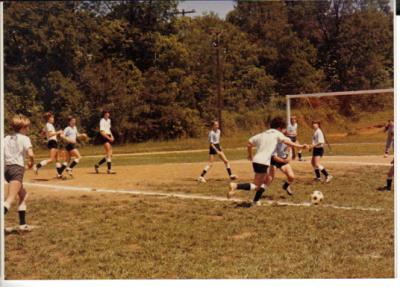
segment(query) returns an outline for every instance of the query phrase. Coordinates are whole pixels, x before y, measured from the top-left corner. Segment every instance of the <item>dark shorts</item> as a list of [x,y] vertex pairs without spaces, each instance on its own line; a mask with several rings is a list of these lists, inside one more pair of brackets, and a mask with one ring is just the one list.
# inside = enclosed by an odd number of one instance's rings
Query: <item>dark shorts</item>
[[58,149],[58,144],[56,140],[49,140],[47,144],[48,149]]
[[7,182],[16,181],[23,182],[24,172],[25,172],[25,168],[19,165],[7,165],[5,166],[4,175]]
[[297,136],[289,136],[289,139],[293,142],[297,142]]
[[[105,137],[100,133],[100,142],[103,144],[107,143],[111,143],[111,141]],[[107,136],[112,136],[110,135],[109,135]]]
[[313,147],[312,155],[313,157],[318,156],[323,157],[324,153],[324,148],[322,147],[315,147],[314,149]]
[[[217,153],[214,148],[210,145],[209,152],[210,155],[216,155]],[[222,147],[221,149],[220,144],[214,144],[215,148],[219,151],[222,151]]]
[[75,144],[69,143],[67,145],[66,143],[65,149],[69,152],[75,149],[76,149]]
[[253,162],[252,164],[253,166],[253,171],[256,173],[267,173],[268,167],[268,165],[265,165]]
[[271,166],[274,166],[278,168],[279,169],[288,164],[286,163],[281,163],[275,160],[273,156],[271,159]]

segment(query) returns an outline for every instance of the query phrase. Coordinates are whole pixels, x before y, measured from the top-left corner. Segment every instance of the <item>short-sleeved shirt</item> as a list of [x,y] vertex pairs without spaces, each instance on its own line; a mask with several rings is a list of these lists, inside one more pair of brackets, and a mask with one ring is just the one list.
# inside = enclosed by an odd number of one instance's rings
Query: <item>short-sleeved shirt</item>
[[288,135],[293,137],[297,136],[297,132],[298,124],[296,123],[292,125],[290,122],[287,127],[287,131]]
[[55,129],[54,125],[48,122],[45,126],[43,130],[44,130],[45,133],[46,131],[46,135],[47,141],[53,140],[57,141],[57,135],[54,135],[49,137],[48,134],[50,132],[56,132]]
[[392,122],[390,125],[389,123],[386,127],[387,129],[387,133],[388,137],[392,137],[394,133],[394,125]]
[[220,137],[221,131],[219,129],[216,131],[212,130],[210,131],[208,136],[209,140],[209,143],[212,144],[219,144],[220,142]]
[[30,138],[26,136],[19,133],[14,134],[6,136],[4,140],[4,151],[5,165],[18,165],[24,167],[24,160],[26,156],[28,151],[32,146]]
[[325,140],[324,135],[321,129],[319,127],[314,133],[312,139],[312,144],[315,145],[319,145],[316,147],[323,147]]
[[69,126],[64,129],[64,134],[66,138],[67,138],[74,143],[76,143],[78,132],[77,127],[75,126],[73,127]]
[[111,131],[111,120],[109,119],[102,118],[100,121],[100,131],[102,131],[106,133],[107,135],[111,135],[112,134]]
[[277,144],[282,142],[288,138],[285,135],[279,131],[275,129],[270,129],[266,131],[256,135],[250,138],[249,141],[251,144],[257,148],[257,152],[253,158],[253,162],[264,165],[270,165],[272,155],[276,149]]
[[[287,150],[288,146],[282,142],[283,143],[278,143],[274,152],[273,155],[277,155],[278,157],[286,159],[288,155]],[[286,138],[287,141],[290,141],[290,138]]]

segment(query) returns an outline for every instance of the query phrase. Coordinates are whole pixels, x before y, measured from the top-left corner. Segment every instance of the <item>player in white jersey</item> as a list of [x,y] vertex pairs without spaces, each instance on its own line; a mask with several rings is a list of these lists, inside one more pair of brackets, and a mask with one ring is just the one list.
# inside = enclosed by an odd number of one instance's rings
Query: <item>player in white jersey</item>
[[311,148],[312,148],[312,157],[311,164],[314,169],[315,174],[316,176],[315,180],[317,181],[321,181],[321,173],[325,176],[325,180],[326,182],[330,182],[333,178],[321,164],[321,160],[324,154],[324,151],[325,137],[321,129],[321,125],[319,121],[313,121],[312,124],[314,131]]
[[[267,170],[271,163],[271,158],[279,143],[283,143],[291,147],[293,146],[299,148],[307,148],[307,145],[296,144],[286,137],[282,132],[286,125],[285,121],[281,117],[276,117],[270,123],[270,129],[265,131],[250,138],[247,146],[248,158],[252,162],[253,168],[255,174],[253,183],[230,183],[230,188],[226,197],[231,198],[234,194],[236,190],[241,190],[248,191],[257,190],[252,203],[258,205],[262,195],[266,188],[265,184],[267,181]],[[256,155],[253,157],[252,148],[257,147]]]
[[[291,190],[290,186],[294,181],[294,173],[292,168],[290,164],[289,155],[289,148],[286,144],[282,143],[278,143],[274,152],[271,159],[271,164],[269,168],[267,177],[265,185],[270,186],[275,177],[276,171],[279,168],[286,176],[287,180],[283,183],[282,189],[286,191],[288,195],[293,195],[293,191]],[[288,136],[287,140],[291,140]]]
[[100,137],[101,141],[103,144],[105,152],[105,157],[98,162],[94,167],[96,173],[99,173],[99,168],[103,163],[107,162],[107,173],[110,174],[115,174],[111,167],[112,167],[112,147],[111,145],[114,141],[114,137],[111,131],[111,124],[110,113],[107,111],[103,111],[103,115],[101,120],[100,121]]
[[[297,118],[294,116],[293,115],[290,119],[290,121],[287,127],[287,136],[294,142],[298,144],[299,142],[297,138],[298,134],[298,127]],[[292,154],[292,160],[295,160],[296,156],[296,150],[295,148],[291,148]],[[299,161],[302,161],[302,149],[299,149],[298,152],[298,157]]]
[[15,115],[12,120],[11,123],[14,133],[5,137],[4,142],[4,155],[5,163],[4,176],[8,184],[8,194],[4,203],[4,213],[6,215],[18,195],[19,201],[18,211],[19,217],[19,230],[29,230],[29,228],[26,224],[26,203],[27,193],[23,186],[23,180],[25,169],[25,158],[28,157],[29,159],[27,167],[32,168],[34,164],[34,155],[31,142],[28,136],[26,136],[29,130],[30,122],[28,118],[22,115]]
[[71,115],[68,119],[69,125],[65,128],[61,136],[66,143],[65,150],[66,148],[66,160],[63,164],[61,170],[61,174],[65,168],[70,177],[72,177],[72,169],[78,164],[81,159],[81,156],[76,146],[78,138],[84,135],[79,133],[76,126],[76,118]]
[[35,173],[38,174],[40,168],[44,167],[50,163],[55,162],[56,166],[57,173],[57,177],[61,179],[62,175],[60,172],[62,166],[59,162],[59,153],[58,142],[57,137],[62,134],[62,130],[56,131],[54,125],[54,120],[55,122],[54,116],[51,112],[47,112],[44,116],[46,123],[43,131],[46,137],[47,141],[47,147],[50,152],[50,158],[43,160],[39,163],[33,167]]
[[237,178],[237,176],[233,174],[232,173],[231,168],[229,162],[222,149],[220,144],[220,140],[221,132],[219,128],[219,122],[217,121],[213,121],[212,124],[212,128],[208,135],[209,145],[209,162],[204,168],[201,174],[198,178],[198,181],[201,182],[205,183],[206,182],[205,177],[206,174],[212,166],[215,159],[215,155],[218,155],[219,157],[224,163],[230,179],[233,180]]

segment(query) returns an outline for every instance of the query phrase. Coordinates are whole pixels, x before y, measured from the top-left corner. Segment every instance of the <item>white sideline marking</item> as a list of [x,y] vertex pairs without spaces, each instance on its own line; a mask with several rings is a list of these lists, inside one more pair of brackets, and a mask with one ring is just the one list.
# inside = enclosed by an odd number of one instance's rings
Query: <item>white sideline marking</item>
[[[188,199],[210,200],[215,201],[242,202],[245,200],[237,198],[234,199],[230,199],[223,197],[192,194],[175,193],[171,193],[151,191],[132,190],[116,189],[115,190],[109,189],[99,189],[86,187],[66,186],[52,185],[48,184],[30,183],[24,183],[25,186],[41,187],[44,188],[53,189],[56,191],[66,191],[64,190],[72,191],[91,192],[110,193],[131,194],[135,195],[156,196],[161,196]],[[296,203],[280,201],[266,200],[262,200],[262,205],[283,206],[292,206],[309,207],[313,206],[310,202]],[[382,208],[354,207],[339,206],[331,204],[322,204],[321,207],[339,209],[346,210],[350,210],[371,211],[378,212],[383,210]]]

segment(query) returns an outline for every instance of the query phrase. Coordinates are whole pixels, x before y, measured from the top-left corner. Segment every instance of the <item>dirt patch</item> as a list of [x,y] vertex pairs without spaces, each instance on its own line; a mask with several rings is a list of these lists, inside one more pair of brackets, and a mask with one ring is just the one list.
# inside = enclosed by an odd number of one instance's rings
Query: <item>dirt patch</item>
[[232,239],[236,240],[240,240],[249,238],[255,235],[254,233],[249,232],[245,232],[240,234],[234,235],[233,234]]

